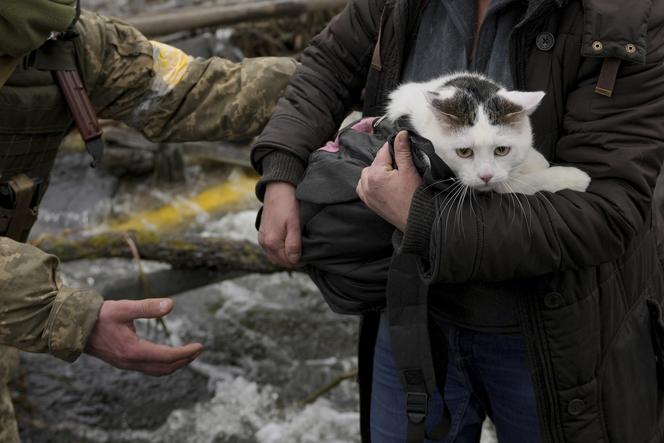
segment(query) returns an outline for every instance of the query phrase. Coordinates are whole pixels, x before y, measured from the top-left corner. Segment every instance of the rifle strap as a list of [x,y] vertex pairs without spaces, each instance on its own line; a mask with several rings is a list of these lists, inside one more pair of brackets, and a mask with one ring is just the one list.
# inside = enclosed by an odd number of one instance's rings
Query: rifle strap
[[104,150],[104,144],[102,140],[102,130],[99,124],[95,110],[84,87],[78,71],[53,71],[54,76],[64,96],[79,132],[85,143],[88,152],[92,158],[91,166],[96,167],[101,161]]

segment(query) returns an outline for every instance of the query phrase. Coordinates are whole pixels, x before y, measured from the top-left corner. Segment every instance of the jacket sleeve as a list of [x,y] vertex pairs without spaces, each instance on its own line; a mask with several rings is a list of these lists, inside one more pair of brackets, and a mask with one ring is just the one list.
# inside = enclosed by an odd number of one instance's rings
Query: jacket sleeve
[[422,256],[433,281],[458,282],[470,280],[504,280],[530,277],[563,270],[593,266],[618,259],[638,236],[651,228],[653,221],[653,191],[664,157],[664,47],[661,22],[655,31],[650,30],[649,53],[646,64],[622,63],[611,99],[594,93],[601,63],[598,59],[585,59],[581,62],[576,85],[567,96],[562,135],[557,142],[554,162],[578,167],[590,174],[592,180],[586,192],[564,190],[557,193],[539,193],[532,196],[518,195],[478,194],[476,199],[459,204],[446,204],[455,199],[450,194],[437,196],[424,189],[416,191],[401,249]]
[[[334,134],[352,106],[360,100],[378,33],[384,0],[351,0],[342,12],[332,20],[324,30],[314,38],[302,55],[301,64],[287,87],[285,95],[280,99],[268,124],[256,141],[252,153],[252,162],[257,171],[265,176],[262,181],[295,181],[303,172],[311,152],[326,143]],[[259,186],[258,195],[263,194]]]
[[101,118],[120,120],[140,130],[153,141],[234,140],[248,140],[262,129],[297,65],[295,59],[274,57],[247,59],[239,63],[215,57],[208,59],[194,58],[175,48],[158,42],[150,41],[134,28],[118,20],[99,16],[89,12],[84,12],[78,26],[80,37],[78,48],[85,85]]
[[16,242],[6,237],[0,237],[0,344],[6,345],[32,352],[46,352],[66,361],[73,361],[82,353],[95,323],[103,301],[100,295],[89,289],[75,289],[63,286],[57,270],[58,259],[30,245]]

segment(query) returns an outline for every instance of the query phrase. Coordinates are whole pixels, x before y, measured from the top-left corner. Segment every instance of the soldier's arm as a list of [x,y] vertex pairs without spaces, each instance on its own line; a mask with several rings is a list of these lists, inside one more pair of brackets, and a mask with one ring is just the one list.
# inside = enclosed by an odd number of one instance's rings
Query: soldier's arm
[[0,343],[33,352],[47,352],[66,361],[73,361],[82,353],[97,319],[103,300],[101,296],[91,289],[75,289],[63,286],[57,270],[58,259],[30,245],[16,242],[6,237],[0,237]]
[[179,50],[147,39],[134,28],[115,19],[107,18],[85,11],[78,25],[80,36],[77,43],[84,83],[101,118],[121,120],[140,130],[149,138],[156,141],[217,140],[230,140],[247,139],[257,134],[265,124],[297,64],[292,58],[255,58],[236,63],[220,58],[201,59],[191,57]]
[[15,242],[6,237],[0,237],[0,344],[11,346],[25,351],[47,353],[67,361],[73,361],[84,351],[118,368],[139,371],[152,375],[166,375],[188,364],[202,352],[202,344],[193,343],[177,347],[163,346],[140,338],[136,333],[134,321],[140,318],[155,318],[167,315],[173,309],[173,302],[168,299],[160,299],[105,301],[93,289],[75,289],[62,285],[58,272],[58,259],[30,245]]

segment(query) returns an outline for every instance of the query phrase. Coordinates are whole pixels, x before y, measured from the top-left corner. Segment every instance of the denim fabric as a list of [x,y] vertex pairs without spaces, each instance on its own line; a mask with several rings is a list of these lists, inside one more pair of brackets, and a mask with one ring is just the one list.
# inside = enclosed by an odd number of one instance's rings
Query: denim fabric
[[[445,401],[451,414],[452,424],[450,433],[444,443],[479,443],[482,425],[487,415],[491,418],[496,427],[500,443],[537,443],[541,441],[534,392],[527,364],[525,344],[519,335],[505,335],[479,332],[461,328],[439,321],[435,326],[441,328],[447,337],[449,344],[449,356],[448,373],[445,385]],[[371,434],[373,443],[401,443],[405,441],[407,422],[405,414],[405,396],[399,380],[392,353],[387,320],[382,316],[375,350],[371,410]],[[427,417],[427,428],[431,429],[441,415],[442,399],[437,391],[429,401],[429,413]]]

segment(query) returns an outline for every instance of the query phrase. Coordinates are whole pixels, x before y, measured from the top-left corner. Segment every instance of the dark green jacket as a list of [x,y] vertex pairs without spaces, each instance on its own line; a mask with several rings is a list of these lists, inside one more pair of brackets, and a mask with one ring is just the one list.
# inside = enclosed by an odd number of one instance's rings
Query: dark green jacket
[[[511,44],[511,60],[515,89],[547,91],[547,95],[532,120],[537,148],[553,163],[567,163],[587,171],[593,179],[587,192],[564,191],[519,197],[527,216],[514,216],[521,208],[486,197],[457,209],[466,229],[464,237],[444,228],[448,209],[441,204],[447,195],[435,196],[420,188],[413,201],[402,250],[420,255],[423,276],[437,284],[512,280],[519,289],[519,315],[528,350],[545,442],[594,443],[661,443],[664,439],[664,328],[663,318],[664,278],[658,251],[660,240],[652,192],[664,158],[664,1],[572,0],[531,0],[524,20],[516,27]],[[354,0],[311,44],[295,77],[253,150],[255,164],[274,180],[297,181],[312,149],[322,146],[333,134],[347,111],[364,96],[365,115],[381,115],[388,93],[398,85],[400,70],[415,32],[420,0]],[[603,61],[607,56],[622,59],[612,98],[595,93]],[[556,39],[553,46],[537,44],[544,32]],[[382,22],[380,51],[373,52]]]

